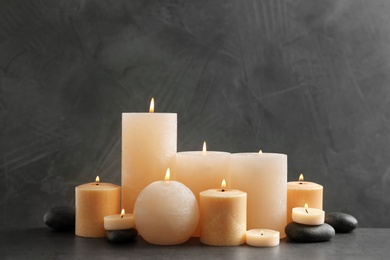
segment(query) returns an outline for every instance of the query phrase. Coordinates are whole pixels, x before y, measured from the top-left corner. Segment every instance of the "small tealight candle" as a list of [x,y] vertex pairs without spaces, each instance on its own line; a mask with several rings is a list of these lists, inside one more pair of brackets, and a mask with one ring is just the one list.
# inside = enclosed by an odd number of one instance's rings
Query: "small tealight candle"
[[324,224],[325,214],[324,210],[313,208],[309,208],[307,203],[306,202],[305,207],[297,207],[293,208],[292,213],[292,220],[297,223],[308,225],[320,225]]
[[105,230],[123,230],[130,229],[135,227],[134,217],[133,214],[125,214],[125,210],[123,208],[120,214],[105,216],[104,219],[104,226]]
[[280,234],[278,231],[267,229],[253,229],[246,231],[246,244],[256,247],[271,247],[278,246],[280,242]]
[[149,243],[159,245],[173,245],[183,243],[189,239],[194,231],[198,222],[199,216],[199,208],[195,197],[191,190],[183,184],[179,182],[170,180],[170,172],[168,168],[166,175],[165,181],[157,181],[150,184],[144,189],[140,193],[135,203],[134,210],[134,214],[135,224],[140,235]]

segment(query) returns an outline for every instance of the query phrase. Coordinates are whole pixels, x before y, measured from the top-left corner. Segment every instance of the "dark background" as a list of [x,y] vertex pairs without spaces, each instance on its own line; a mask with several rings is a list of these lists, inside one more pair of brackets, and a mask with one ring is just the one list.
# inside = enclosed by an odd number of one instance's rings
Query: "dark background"
[[348,212],[358,218],[361,227],[390,227],[390,159],[390,77],[390,0],[265,0],[261,1],[227,0],[168,1],[126,0],[107,1],[85,0],[0,0],[0,227],[31,227],[44,225],[41,217],[49,207],[61,204],[74,205],[74,186],[93,180],[98,174],[102,181],[120,184],[121,160],[121,112],[147,112],[152,95],[156,100],[156,112],[178,112],[178,150],[200,150],[203,140],[207,140],[209,150],[236,152],[261,150],[288,154],[289,162],[289,180],[296,180],[302,171],[307,179],[324,185],[324,210]]

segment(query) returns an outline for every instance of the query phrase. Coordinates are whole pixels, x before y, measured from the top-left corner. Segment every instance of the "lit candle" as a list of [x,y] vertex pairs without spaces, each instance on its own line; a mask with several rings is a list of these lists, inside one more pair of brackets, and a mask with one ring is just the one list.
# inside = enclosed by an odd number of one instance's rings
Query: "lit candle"
[[301,173],[298,181],[288,182],[287,185],[287,223],[292,222],[292,209],[295,207],[299,207],[307,203],[313,208],[323,209],[323,186],[313,182],[304,181],[304,177]]
[[314,208],[309,208],[307,203],[304,207],[296,207],[292,209],[292,220],[297,223],[308,225],[320,225],[324,224],[325,214],[326,213],[322,210]]
[[152,183],[142,190],[137,199],[134,208],[134,212],[135,224],[140,235],[149,243],[159,245],[173,245],[183,243],[189,239],[194,231],[198,222],[199,216],[199,208],[195,197],[191,190],[183,184],[179,182],[170,180],[170,173],[168,168],[166,175],[165,181],[157,181]]
[[120,210],[120,187],[116,185],[108,183],[101,183],[99,177],[96,177],[95,182],[80,185],[75,188],[75,208],[76,214],[75,218],[76,224],[75,231],[76,235],[84,237],[104,237],[105,235],[104,223],[103,219],[105,216],[114,214]]
[[287,193],[287,155],[283,154],[269,153],[264,153],[261,151],[258,153],[242,153],[232,154],[231,159],[231,187],[237,189],[247,192],[248,196],[247,223],[248,229],[252,229],[265,228],[279,231],[282,238],[285,237],[284,229],[286,225]]
[[246,210],[247,194],[242,191],[230,189],[226,189],[226,184],[224,179],[221,186],[221,189],[211,189],[200,192],[200,227],[201,229],[200,242],[207,245],[218,246],[231,246],[240,245],[245,243],[246,223]]
[[173,165],[177,147],[177,113],[154,113],[154,99],[152,99],[150,107],[149,113],[122,113],[122,207],[128,212],[133,212],[134,204],[139,193],[149,184],[160,179],[159,174]]
[[246,244],[256,247],[273,247],[279,245],[280,241],[280,234],[278,231],[266,229],[253,229],[246,231]]
[[[228,172],[229,174],[229,165],[230,153],[214,151],[207,151],[206,142],[204,142],[202,151],[194,151],[180,152],[176,154],[176,179],[189,187],[196,197],[199,203],[199,193],[205,190],[220,186],[221,179],[229,179]],[[199,237],[200,235],[200,222],[192,236]]]
[[107,216],[104,217],[104,226],[105,230],[123,230],[130,229],[135,227],[134,217],[133,214],[125,214],[125,210],[123,208],[120,214],[111,215]]

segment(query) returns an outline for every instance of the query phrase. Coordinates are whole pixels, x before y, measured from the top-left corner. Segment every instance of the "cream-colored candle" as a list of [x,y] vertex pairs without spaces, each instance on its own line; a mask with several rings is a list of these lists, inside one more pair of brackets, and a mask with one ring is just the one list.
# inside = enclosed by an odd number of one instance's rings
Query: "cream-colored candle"
[[104,226],[105,230],[123,230],[130,229],[135,227],[135,223],[133,214],[125,214],[125,210],[123,209],[122,208],[121,214],[109,215],[104,217]]
[[246,209],[247,195],[245,192],[237,190],[226,189],[223,187],[220,189],[211,189],[200,192],[200,198],[199,202],[200,206],[200,225],[201,229],[200,242],[207,245],[218,246],[231,246],[240,245],[245,243],[246,223]]
[[292,209],[292,220],[297,223],[308,225],[320,225],[324,224],[325,214],[323,210],[315,208],[309,208],[307,203],[304,207],[296,207]]
[[285,237],[284,229],[286,225],[287,193],[287,155],[274,153],[260,153],[240,153],[232,154],[231,159],[231,188],[238,189],[247,192],[248,196],[247,215],[247,223],[248,229],[252,229],[265,228],[279,231],[281,238]]
[[137,199],[135,204],[134,211],[135,224],[140,235],[149,243],[159,245],[174,245],[183,243],[189,239],[194,231],[198,222],[199,216],[199,209],[194,195],[189,188],[179,182],[170,180],[169,168],[166,174],[165,181],[157,181],[152,183],[142,190]]
[[105,237],[104,220],[105,216],[114,214],[120,211],[120,187],[116,185],[108,183],[101,183],[98,176],[95,182],[80,185],[75,188],[75,207],[76,211],[75,222],[76,220],[75,234],[84,237]]
[[292,209],[295,207],[300,207],[306,203],[307,203],[313,208],[323,209],[323,186],[313,182],[304,181],[304,176],[301,174],[298,181],[288,182],[287,185],[287,223],[290,223],[292,220]]
[[174,163],[174,158],[177,148],[177,113],[154,113],[154,107],[151,103],[150,113],[122,113],[122,206],[127,212],[132,213],[134,208],[134,204],[139,193],[149,184],[160,179],[161,173],[165,171],[168,167],[172,167]]
[[[176,177],[177,181],[181,182],[188,187],[189,187],[196,197],[199,203],[199,193],[205,190],[214,188],[219,186],[222,179],[226,179],[229,180],[229,165],[230,153],[213,151],[207,151],[206,144],[204,141],[203,151],[194,151],[180,152],[176,154]],[[199,223],[193,235],[195,237],[200,237],[200,223]]]
[[280,241],[280,234],[278,231],[266,229],[251,229],[246,232],[246,244],[256,247],[273,247],[279,245]]

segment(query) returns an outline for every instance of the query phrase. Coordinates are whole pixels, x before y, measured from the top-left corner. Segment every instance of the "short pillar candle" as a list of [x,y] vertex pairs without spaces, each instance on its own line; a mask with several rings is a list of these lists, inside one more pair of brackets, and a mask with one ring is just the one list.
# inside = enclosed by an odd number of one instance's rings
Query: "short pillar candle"
[[200,230],[201,228],[200,242],[207,245],[216,246],[233,246],[240,245],[245,243],[246,225],[246,208],[247,196],[246,192],[231,189],[225,189],[223,185],[221,189],[211,189],[200,192],[200,199],[199,203],[200,207]]
[[295,207],[302,207],[306,202],[311,208],[315,208],[322,209],[323,207],[323,186],[317,183],[304,181],[304,177],[302,173],[299,177],[298,181],[287,182],[287,223],[290,223],[292,220],[292,209]]
[[75,188],[75,208],[76,212],[75,221],[76,221],[75,234],[79,236],[96,238],[101,237],[105,237],[104,220],[105,216],[114,214],[120,211],[120,187],[116,185],[108,183],[101,183],[98,176],[95,182],[80,185]]

